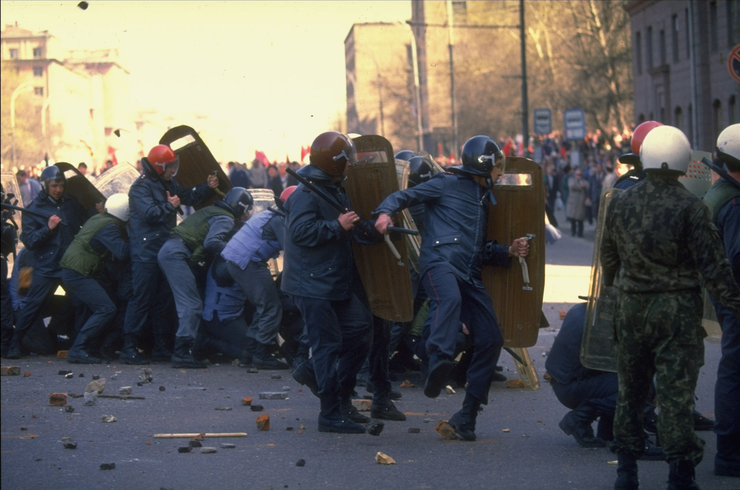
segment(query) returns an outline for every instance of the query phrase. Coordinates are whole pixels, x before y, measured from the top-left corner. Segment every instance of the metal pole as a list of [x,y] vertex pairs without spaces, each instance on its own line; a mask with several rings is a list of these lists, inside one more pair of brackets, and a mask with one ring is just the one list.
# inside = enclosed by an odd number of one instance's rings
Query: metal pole
[[451,119],[453,138],[453,149],[456,159],[459,152],[456,110],[454,68],[453,45],[454,47],[453,19],[452,2],[449,0],[447,2],[448,24],[449,42],[448,46],[449,50],[450,76],[450,87],[451,109]]
[[525,14],[524,9],[524,0],[520,0],[519,5],[520,3],[520,39],[521,61],[522,84],[521,88],[522,92],[522,130],[523,138],[524,156],[528,157],[528,144],[529,140],[528,125],[528,90],[527,83],[526,60]]
[[690,0],[688,7],[689,30],[688,34],[689,38],[690,79],[691,83],[691,100],[692,110],[690,115],[692,130],[690,135],[692,148],[698,144],[698,115],[697,80],[695,48],[694,12],[694,1]]

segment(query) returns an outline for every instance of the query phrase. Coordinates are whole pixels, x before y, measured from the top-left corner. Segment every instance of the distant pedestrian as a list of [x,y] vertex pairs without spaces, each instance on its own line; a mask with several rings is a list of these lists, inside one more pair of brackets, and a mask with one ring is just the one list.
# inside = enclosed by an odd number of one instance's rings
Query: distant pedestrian
[[572,177],[568,179],[568,193],[566,217],[571,221],[572,236],[583,237],[583,225],[586,218],[586,202],[588,198],[589,183],[583,176],[581,169],[576,169]]

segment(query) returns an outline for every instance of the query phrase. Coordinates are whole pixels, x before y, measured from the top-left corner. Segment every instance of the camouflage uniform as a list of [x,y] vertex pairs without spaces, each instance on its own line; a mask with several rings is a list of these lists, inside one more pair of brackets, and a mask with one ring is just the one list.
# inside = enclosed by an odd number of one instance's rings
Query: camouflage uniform
[[645,180],[613,198],[606,218],[601,254],[605,285],[615,285],[619,292],[614,320],[618,351],[619,394],[614,425],[614,450],[638,458],[644,450],[643,410],[652,378],[656,376],[659,434],[668,461],[689,460],[694,466],[702,460],[703,447],[693,431],[693,396],[704,354],[703,344],[701,282],[728,308],[740,312],[740,293],[717,231],[704,204],[681,185],[675,177],[650,173]]

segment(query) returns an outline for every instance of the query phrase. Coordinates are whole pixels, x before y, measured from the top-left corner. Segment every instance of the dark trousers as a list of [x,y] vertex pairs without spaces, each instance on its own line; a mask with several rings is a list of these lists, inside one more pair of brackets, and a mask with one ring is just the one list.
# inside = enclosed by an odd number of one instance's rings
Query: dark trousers
[[388,367],[389,359],[390,322],[373,315],[373,338],[370,352],[368,357],[369,363],[370,380],[373,384],[373,401],[383,401],[390,394],[391,386]]
[[13,342],[20,346],[21,342],[28,331],[37,319],[42,308],[48,299],[61,284],[61,278],[42,276],[35,273],[34,272],[31,285],[26,296],[26,301],[20,313],[16,322],[16,329],[14,333]]
[[717,446],[716,463],[726,467],[740,468],[740,412],[738,408],[740,404],[740,322],[737,316],[717,302],[712,298],[713,303],[723,332],[721,344],[722,354],[719,365],[715,390],[715,425],[714,429],[717,439]]
[[172,236],[162,247],[158,255],[158,263],[169,284],[175,304],[179,321],[179,326],[176,333],[177,338],[195,339],[201,320],[203,304],[195,275],[190,266],[191,253],[183,239],[177,236]]
[[102,334],[107,324],[115,317],[117,308],[103,287],[92,277],[84,276],[73,270],[63,269],[62,280],[66,290],[75,298],[86,305],[92,311],[83,325],[79,330],[74,344],[70,350],[75,350],[85,347],[86,343]]
[[268,345],[274,341],[279,331],[283,313],[280,295],[266,263],[251,262],[243,269],[231,262],[227,262],[227,268],[232,278],[237,282],[249,301],[255,308],[255,312],[249,327],[248,336],[263,344]]
[[172,312],[172,294],[168,284],[157,263],[133,262],[132,267],[132,296],[127,306],[124,327],[124,335],[132,335],[138,338],[142,336],[147,319],[151,315],[151,327],[155,336],[171,336],[171,331],[169,317]]
[[583,220],[580,220],[570,219],[571,223],[572,236],[584,237],[583,236],[583,230],[584,224]]
[[565,385],[559,384],[553,384],[553,391],[560,402],[565,406],[573,411],[578,421],[589,425],[598,417],[613,419],[615,411],[618,392],[618,377],[616,373],[604,372],[603,374],[572,382]]
[[242,355],[242,351],[247,349],[247,333],[248,325],[243,315],[233,320],[227,321],[219,321],[217,313],[214,312],[214,318],[210,321],[204,320],[202,324],[200,332],[214,340],[213,344],[217,346],[222,353],[232,358],[237,359]]
[[430,311],[423,328],[430,333],[425,344],[430,356],[430,369],[440,359],[452,360],[456,352],[456,348],[461,322],[466,324],[474,349],[474,353],[467,374],[468,385],[466,391],[482,403],[486,404],[493,373],[504,343],[503,337],[495,314],[490,296],[482,284],[477,286],[458,279],[450,267],[442,265],[432,267],[423,274],[422,283],[430,299]]
[[8,286],[8,268],[7,259],[3,256],[1,262],[2,269],[0,273],[1,285],[1,291],[0,298],[2,302],[1,305],[0,317],[1,321],[0,326],[0,337],[2,357],[6,356],[14,332],[13,328],[14,320],[13,308]]
[[333,301],[296,296],[294,299],[304,319],[312,349],[312,360],[320,393],[322,397],[331,397],[340,395],[346,397],[350,396],[356,386],[356,377],[369,351],[372,332],[372,314],[354,293],[349,300]]

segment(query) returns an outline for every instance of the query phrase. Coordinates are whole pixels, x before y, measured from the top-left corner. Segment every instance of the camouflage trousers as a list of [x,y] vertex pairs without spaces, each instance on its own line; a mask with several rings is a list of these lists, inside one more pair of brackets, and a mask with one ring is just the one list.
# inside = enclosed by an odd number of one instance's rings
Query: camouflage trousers
[[644,450],[644,436],[643,427],[645,402],[654,377],[656,384],[656,405],[659,409],[657,424],[661,444],[669,462],[673,460],[689,460],[696,466],[703,457],[703,446],[695,434],[693,421],[694,393],[704,357],[703,339],[706,335],[701,325],[703,306],[701,295],[697,289],[672,292],[639,294],[619,292],[614,315],[615,332],[618,345],[618,368],[619,390],[614,423],[614,451],[640,457]]

